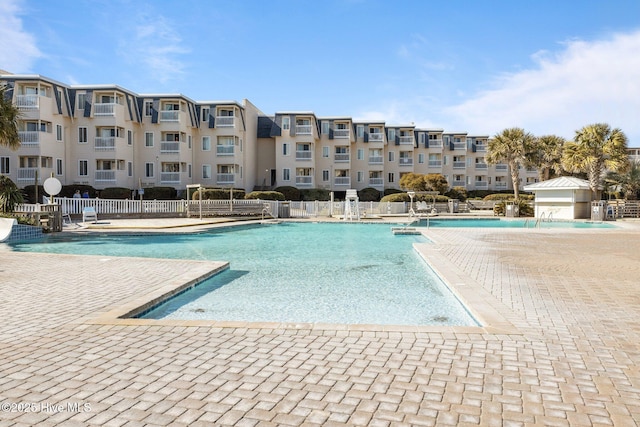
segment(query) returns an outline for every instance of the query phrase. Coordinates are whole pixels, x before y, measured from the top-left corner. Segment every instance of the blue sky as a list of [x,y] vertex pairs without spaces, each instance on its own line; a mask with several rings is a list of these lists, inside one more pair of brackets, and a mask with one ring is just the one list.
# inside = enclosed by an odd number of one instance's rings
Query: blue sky
[[15,73],[36,73],[70,84],[117,84],[138,93],[181,93],[195,100],[240,100],[247,98],[266,114],[295,110],[313,111],[319,116],[344,116],[356,119],[384,120],[389,124],[414,123],[418,126],[492,136],[507,127],[520,126],[536,135],[555,134],[571,139],[576,130],[589,123],[604,122],[622,129],[630,139],[629,146],[640,146],[640,0],[574,1],[459,0],[443,1],[417,0],[238,0],[234,1],[166,0],[147,1],[111,0],[0,0],[0,68]]

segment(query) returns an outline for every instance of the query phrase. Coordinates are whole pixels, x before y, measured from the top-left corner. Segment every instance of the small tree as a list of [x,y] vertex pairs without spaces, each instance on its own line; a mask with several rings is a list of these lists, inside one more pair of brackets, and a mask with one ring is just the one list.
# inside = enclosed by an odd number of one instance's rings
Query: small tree
[[16,204],[23,203],[23,198],[21,192],[18,188],[13,181],[6,176],[0,174],[0,212],[7,213],[14,212]]
[[423,176],[424,181],[425,185],[427,191],[436,191],[440,194],[443,194],[447,192],[449,188],[449,184],[445,177],[441,174],[434,173],[428,174]]
[[560,175],[562,168],[562,152],[565,142],[564,138],[554,135],[546,135],[537,138],[532,149],[526,156],[528,165],[534,167],[538,170],[540,181],[544,181],[549,180],[552,175]]
[[12,102],[10,95],[9,97],[5,85],[0,85],[0,147],[6,147],[13,150],[17,150],[20,146],[21,142],[19,137],[17,124],[20,117],[20,112]]
[[399,184],[401,188],[405,190],[422,191],[426,191],[426,183],[424,179],[424,175],[411,172],[403,175],[400,180]]

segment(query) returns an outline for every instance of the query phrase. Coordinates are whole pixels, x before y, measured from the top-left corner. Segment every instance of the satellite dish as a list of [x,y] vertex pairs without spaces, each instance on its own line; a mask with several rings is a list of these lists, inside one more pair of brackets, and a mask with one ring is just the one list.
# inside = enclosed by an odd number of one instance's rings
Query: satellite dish
[[55,196],[61,192],[62,186],[61,182],[56,178],[52,177],[50,177],[45,180],[43,184],[44,190],[51,196]]

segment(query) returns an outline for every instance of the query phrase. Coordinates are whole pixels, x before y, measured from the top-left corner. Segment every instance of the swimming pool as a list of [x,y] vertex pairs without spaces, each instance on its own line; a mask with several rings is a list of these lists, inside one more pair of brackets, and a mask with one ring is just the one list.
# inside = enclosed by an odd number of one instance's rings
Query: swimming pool
[[421,218],[416,226],[427,227],[458,227],[463,228],[467,227],[490,228],[565,228],[587,228],[591,229],[598,228],[618,228],[614,225],[609,223],[601,222],[571,221],[542,221],[538,223],[535,218],[506,219],[494,218],[462,218],[458,219],[454,218]]
[[126,236],[109,235],[69,237],[50,236],[43,243],[27,242],[12,244],[13,251],[43,252],[230,261],[230,269],[208,279],[195,288],[172,299],[144,314],[145,318],[195,319],[264,322],[412,325],[478,325],[473,318],[413,248],[413,243],[428,241],[422,236],[393,235],[390,224],[282,223],[277,225],[236,227],[228,230],[219,229],[197,234]]

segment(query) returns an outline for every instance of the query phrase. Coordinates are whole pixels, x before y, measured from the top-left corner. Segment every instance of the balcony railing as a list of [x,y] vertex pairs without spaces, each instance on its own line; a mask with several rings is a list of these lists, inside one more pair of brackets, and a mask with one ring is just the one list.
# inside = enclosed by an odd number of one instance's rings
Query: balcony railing
[[430,141],[429,139],[428,146],[430,148],[442,148],[443,146],[443,140],[441,139],[431,139]]
[[160,145],[160,149],[161,153],[178,153],[180,150],[180,142],[172,141],[161,141]]
[[482,190],[484,189],[488,189],[488,182],[486,181],[475,181],[475,188],[478,189]]
[[95,173],[95,181],[98,182],[115,182],[116,180],[116,171],[114,170],[97,170]]
[[383,156],[370,156],[369,159],[368,163],[371,164],[383,164]]
[[303,150],[299,151],[296,151],[296,160],[312,160],[312,152],[308,150]]
[[413,145],[415,141],[413,136],[401,136],[400,135],[399,140],[400,145]]
[[383,186],[384,184],[384,179],[382,178],[369,178],[369,185],[374,186]]
[[495,182],[495,189],[507,189],[508,184],[505,182]]
[[115,150],[115,137],[96,137],[94,140],[94,149],[97,151],[111,151]]
[[488,168],[488,164],[484,163],[476,163],[475,165],[475,169],[478,170],[487,170]]
[[295,128],[296,135],[311,135],[312,133],[312,129],[311,125],[296,125]]
[[349,138],[350,136],[350,130],[348,129],[335,129],[334,132],[334,138],[341,138],[339,139]]
[[168,184],[179,184],[181,180],[180,179],[180,172],[161,172],[160,175],[160,179],[161,183]]
[[399,165],[404,166],[409,166],[413,165],[413,158],[399,158]]
[[348,153],[336,153],[334,157],[334,161],[339,162],[346,162],[350,161],[350,154]]
[[234,127],[235,123],[235,117],[233,116],[217,116],[215,119],[215,126],[218,127]]
[[442,160],[429,160],[428,163],[428,167],[434,168],[438,167],[442,167]]
[[467,149],[467,145],[466,142],[455,142],[450,145],[452,145],[454,150],[465,150]]
[[487,150],[487,146],[483,144],[481,145],[476,144],[475,146],[476,152],[486,152]]
[[29,94],[27,95],[16,95],[16,107],[20,109],[39,109],[39,96],[34,94]]
[[164,110],[160,111],[160,121],[163,122],[179,122],[179,115],[180,111],[176,110]]
[[464,169],[466,166],[466,162],[462,161],[454,161],[453,164],[453,168],[456,169]]
[[466,186],[465,181],[455,180],[452,183],[452,187],[464,187]]
[[369,136],[369,142],[383,142],[384,140],[384,134],[382,133],[370,133]]
[[506,172],[508,168],[508,165],[502,164],[496,164],[495,167],[496,172]]
[[218,156],[230,156],[234,155],[234,145],[217,145],[216,148],[216,152]]
[[115,114],[115,103],[96,103],[95,106],[94,112],[94,116],[114,116]]
[[216,183],[219,184],[234,184],[235,182],[235,174],[233,173],[220,173],[216,174]]
[[335,177],[334,182],[335,185],[350,185],[350,177]]
[[34,182],[36,176],[36,172],[40,169],[38,168],[18,168],[17,171],[17,180],[22,181],[29,181]]
[[18,134],[22,145],[38,145],[40,141],[39,140],[39,136],[40,132],[36,131],[19,131]]
[[295,179],[296,185],[312,185],[313,183],[313,177],[311,176],[296,176]]

